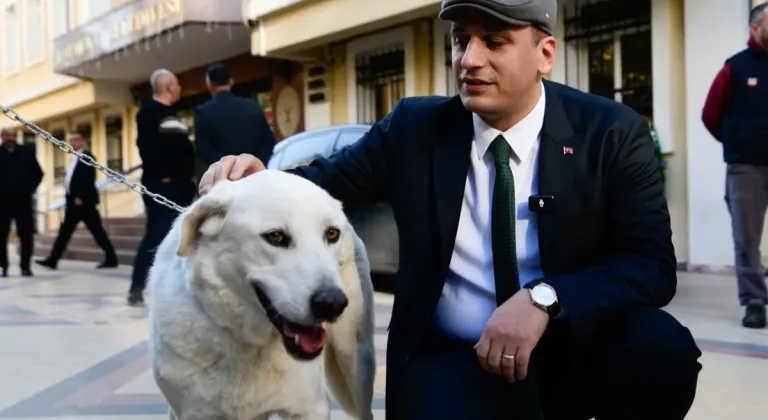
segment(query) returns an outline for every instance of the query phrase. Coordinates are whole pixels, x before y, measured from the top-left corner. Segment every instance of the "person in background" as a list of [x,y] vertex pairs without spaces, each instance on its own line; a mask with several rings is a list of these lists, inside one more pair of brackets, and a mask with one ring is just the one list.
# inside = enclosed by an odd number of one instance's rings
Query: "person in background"
[[12,220],[14,221],[21,246],[21,257],[20,264],[22,276],[29,277],[33,276],[30,265],[31,258],[34,247],[34,224],[35,210],[33,204],[33,196],[43,178],[43,172],[35,155],[34,150],[18,143],[18,130],[13,127],[2,127],[0,131],[2,142],[0,149],[0,199],[2,203],[0,207],[0,260],[0,276],[8,277],[8,261],[7,244]]
[[[137,143],[142,161],[143,171],[141,182],[151,192],[162,196],[181,206],[186,206],[190,204],[194,196],[196,188],[192,181],[195,159],[194,148],[188,136],[190,130],[179,118],[172,106],[181,98],[181,89],[177,77],[167,69],[158,69],[151,75],[150,82],[153,94],[152,98],[143,102],[136,117],[138,134]],[[131,284],[127,299],[129,306],[141,305],[144,301],[143,296],[147,276],[154,259],[155,250],[160,244],[170,229],[179,212],[155,202],[151,197],[143,196],[146,214],[146,230],[135,258]]]
[[702,113],[703,123],[715,139],[723,144],[723,159],[727,165],[725,198],[731,217],[739,303],[747,308],[741,324],[747,328],[765,328],[768,291],[764,277],[766,269],[762,268],[760,246],[768,201],[768,20],[766,16],[768,2],[753,8],[750,13],[750,37],[747,48],[727,59],[710,88]]
[[264,162],[268,162],[276,142],[272,131],[261,108],[255,101],[235,96],[230,92],[234,83],[227,69],[223,64],[218,63],[211,66],[206,72],[206,84],[212,96],[210,100],[196,108],[194,122],[195,142],[198,155],[209,165],[228,155],[251,154]]
[[[58,262],[61,258],[76,227],[82,221],[93,236],[94,240],[105,253],[105,260],[97,268],[101,269],[118,267],[118,261],[116,253],[107,233],[103,227],[101,217],[97,206],[100,200],[95,184],[96,171],[93,167],[80,163],[76,155],[72,155],[65,177],[66,201],[66,207],[64,220],[61,225],[49,257],[35,262],[40,265],[52,269],[56,269]],[[74,150],[94,158],[87,148],[88,142],[79,132],[73,132],[68,135],[68,141]],[[54,153],[60,153],[57,149]]]

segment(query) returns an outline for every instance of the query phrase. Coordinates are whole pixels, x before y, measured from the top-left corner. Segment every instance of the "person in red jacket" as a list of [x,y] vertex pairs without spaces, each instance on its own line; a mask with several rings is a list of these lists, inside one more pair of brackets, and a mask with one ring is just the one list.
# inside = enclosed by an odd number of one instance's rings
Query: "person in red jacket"
[[724,160],[727,164],[726,185],[726,200],[732,222],[739,301],[747,310],[741,324],[748,328],[766,328],[766,305],[768,301],[768,291],[764,277],[765,271],[761,264],[760,244],[766,211],[768,207],[768,99],[768,16],[768,2],[752,8],[750,15],[751,36],[747,48],[728,59],[716,77],[709,91],[702,115],[703,123],[715,139],[722,143]]

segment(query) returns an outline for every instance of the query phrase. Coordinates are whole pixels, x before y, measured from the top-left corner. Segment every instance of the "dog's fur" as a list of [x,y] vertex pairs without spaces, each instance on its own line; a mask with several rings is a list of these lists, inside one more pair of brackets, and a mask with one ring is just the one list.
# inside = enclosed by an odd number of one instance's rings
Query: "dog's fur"
[[[341,203],[307,180],[276,170],[266,170],[234,182],[222,181],[183,213],[158,249],[149,278],[148,288],[150,315],[150,352],[155,380],[169,404],[171,419],[242,420],[267,419],[275,415],[285,419],[329,419],[330,413],[329,390],[344,411],[355,419],[371,419],[375,362],[373,307],[373,291],[365,248],[343,213]],[[348,305],[336,322],[323,324],[328,333],[321,356],[310,361],[298,360],[290,355],[282,341],[282,335],[271,322],[251,283],[255,283],[270,299],[273,307],[286,318],[299,323],[312,322],[308,298],[318,287],[331,286],[341,288],[347,297]],[[283,229],[291,234],[293,246],[280,248],[269,244],[261,235],[272,229]],[[323,234],[329,226],[337,226],[342,233],[337,243],[330,243]]]

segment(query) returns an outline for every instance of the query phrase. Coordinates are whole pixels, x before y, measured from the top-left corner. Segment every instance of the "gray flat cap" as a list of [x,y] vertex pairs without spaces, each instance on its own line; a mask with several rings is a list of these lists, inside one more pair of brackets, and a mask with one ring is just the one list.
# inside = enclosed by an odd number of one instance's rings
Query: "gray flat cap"
[[456,20],[466,9],[475,9],[486,13],[504,22],[517,26],[533,26],[549,35],[553,35],[555,30],[557,11],[557,0],[443,0],[439,17],[443,20]]

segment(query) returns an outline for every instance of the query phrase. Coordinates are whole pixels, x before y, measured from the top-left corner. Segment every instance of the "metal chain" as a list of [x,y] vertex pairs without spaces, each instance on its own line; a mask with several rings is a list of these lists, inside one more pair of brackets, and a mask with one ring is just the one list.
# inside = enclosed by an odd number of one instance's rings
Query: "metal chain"
[[186,209],[162,196],[148,191],[146,187],[140,184],[129,181],[121,174],[96,162],[92,157],[74,150],[67,142],[57,139],[50,134],[33,123],[26,121],[12,109],[0,104],[0,110],[4,115],[10,119],[18,122],[30,131],[52,143],[66,153],[75,155],[82,163],[95,168],[103,173],[112,180],[126,185],[139,194],[152,198],[155,202],[181,213]]

